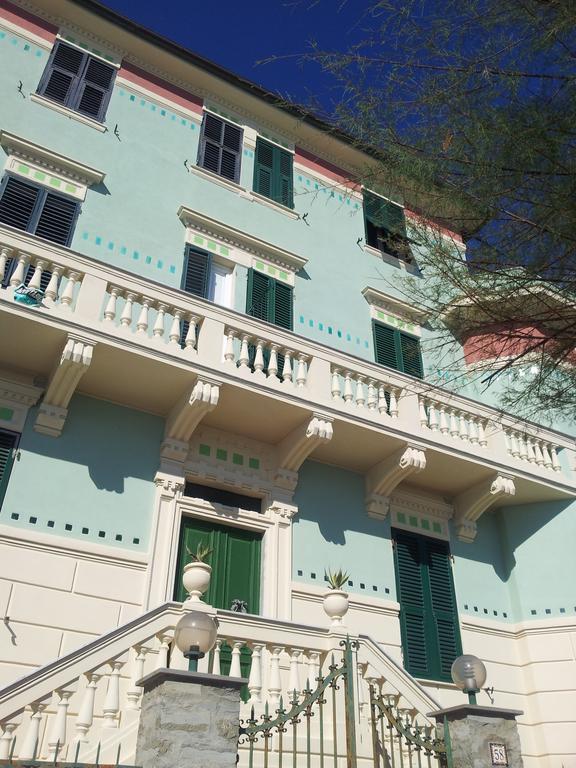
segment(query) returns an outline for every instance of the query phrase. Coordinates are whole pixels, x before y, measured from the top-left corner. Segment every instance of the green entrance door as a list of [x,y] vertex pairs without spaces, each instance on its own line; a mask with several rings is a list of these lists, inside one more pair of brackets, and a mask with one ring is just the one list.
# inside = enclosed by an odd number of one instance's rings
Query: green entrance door
[[244,602],[247,613],[258,614],[260,607],[260,588],[261,534],[249,530],[221,525],[185,516],[182,521],[174,595],[175,600],[182,601],[187,598],[182,582],[182,572],[185,564],[191,560],[188,552],[195,552],[200,542],[206,543],[213,549],[212,553],[207,559],[212,568],[210,587],[203,600],[217,608],[231,610],[233,601],[238,600]]

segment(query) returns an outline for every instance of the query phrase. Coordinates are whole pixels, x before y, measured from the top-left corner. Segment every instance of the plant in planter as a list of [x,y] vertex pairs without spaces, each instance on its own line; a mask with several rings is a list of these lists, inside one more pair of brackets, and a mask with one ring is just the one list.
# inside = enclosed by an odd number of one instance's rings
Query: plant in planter
[[323,607],[325,612],[331,620],[331,627],[338,627],[343,625],[342,620],[349,608],[349,594],[341,589],[346,584],[349,579],[349,573],[340,569],[333,571],[325,571],[325,579],[328,583],[330,588],[324,595],[323,602]]
[[196,602],[200,601],[202,596],[208,588],[210,582],[211,572],[211,567],[206,561],[212,552],[212,548],[203,541],[199,541],[195,553],[186,548],[187,553],[191,560],[184,566],[183,575],[183,583],[191,601]]

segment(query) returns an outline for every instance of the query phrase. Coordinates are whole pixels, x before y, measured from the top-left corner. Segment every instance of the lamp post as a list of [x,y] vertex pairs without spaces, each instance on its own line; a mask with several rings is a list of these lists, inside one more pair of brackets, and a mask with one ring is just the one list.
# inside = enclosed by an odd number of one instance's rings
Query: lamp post
[[217,621],[205,612],[191,610],[184,614],[177,623],[175,630],[175,643],[189,661],[189,671],[197,671],[198,665],[198,660],[202,658],[211,650],[215,643],[217,635]]
[[454,661],[451,667],[451,677],[456,686],[468,695],[469,703],[475,705],[477,704],[476,695],[482,688],[486,681],[487,672],[485,666],[481,660],[475,656],[466,654],[459,657]]

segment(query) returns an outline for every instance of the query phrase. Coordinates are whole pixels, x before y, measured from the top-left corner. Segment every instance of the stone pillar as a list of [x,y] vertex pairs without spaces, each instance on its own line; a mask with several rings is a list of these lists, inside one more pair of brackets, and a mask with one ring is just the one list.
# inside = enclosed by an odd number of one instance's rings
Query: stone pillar
[[493,766],[509,766],[509,768],[522,768],[523,764],[516,717],[524,713],[520,711],[467,704],[429,713],[437,721],[441,734],[444,723],[448,732],[452,755],[452,768],[493,768]]
[[137,742],[135,764],[144,768],[173,768],[184,764],[189,768],[235,768],[239,730],[240,689],[248,680],[172,669],[158,669],[136,683],[144,688]]

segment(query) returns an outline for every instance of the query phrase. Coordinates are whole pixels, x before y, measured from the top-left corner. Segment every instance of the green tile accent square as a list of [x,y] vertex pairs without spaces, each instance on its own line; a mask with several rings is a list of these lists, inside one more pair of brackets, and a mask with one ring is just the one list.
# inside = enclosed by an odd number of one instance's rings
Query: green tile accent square
[[61,187],[61,180],[53,177],[51,178],[50,179],[50,185],[54,187],[59,188]]
[[260,460],[257,458],[251,458],[253,457],[249,458],[249,467],[252,469],[259,469],[260,467]]
[[200,444],[199,447],[199,454],[205,456],[210,456],[211,454],[211,449],[209,445],[204,444]]
[[72,193],[76,193],[77,189],[74,185],[70,184],[66,184],[66,188],[65,186],[66,191]]
[[193,239],[194,243],[201,245],[204,243],[204,238],[198,235],[195,235]]
[[426,530],[430,530],[430,522],[426,519],[422,519],[421,521],[421,525],[422,529]]
[[229,256],[230,250],[229,248],[224,246],[220,246],[220,254],[224,256]]
[[406,517],[404,513],[402,512],[398,512],[397,515],[398,522],[406,524]]
[[228,453],[227,450],[221,448],[217,448],[216,451],[216,459],[226,461],[228,457]]
[[413,516],[410,516],[409,519],[409,525],[410,525],[414,527],[418,527],[418,521],[417,517]]
[[255,267],[258,269],[262,270],[264,269],[264,265],[263,262],[260,261],[256,261],[255,263]]
[[0,419],[5,421],[9,421],[13,418],[14,413],[13,409],[8,408],[4,407],[0,407]]
[[28,174],[30,170],[29,166],[20,163],[18,166],[18,171],[22,173],[27,175]]
[[280,271],[280,278],[284,280],[287,280],[288,278],[288,274],[284,271]]
[[44,181],[46,177],[46,174],[42,172],[38,171],[37,170],[34,174],[34,178],[40,181]]
[[233,453],[233,458],[232,456],[233,464],[238,465],[243,465],[244,463],[244,459],[243,455],[237,453]]
[[267,268],[268,273],[272,275],[275,275],[276,273],[276,269],[273,267],[269,265]]
[[434,522],[432,526],[433,531],[437,533],[442,533],[442,528],[440,524],[441,523]]
[[210,240],[207,243],[207,247],[211,250],[215,251],[217,250],[217,246],[215,242]]

